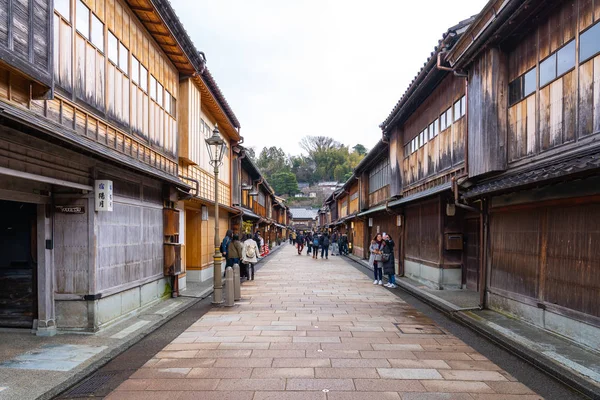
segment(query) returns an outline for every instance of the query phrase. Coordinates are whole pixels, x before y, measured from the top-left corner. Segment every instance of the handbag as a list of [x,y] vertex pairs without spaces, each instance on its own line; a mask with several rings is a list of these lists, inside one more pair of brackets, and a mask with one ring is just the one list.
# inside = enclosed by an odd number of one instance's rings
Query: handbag
[[386,262],[390,260],[391,256],[391,254],[389,253],[382,253],[381,255],[382,261]]

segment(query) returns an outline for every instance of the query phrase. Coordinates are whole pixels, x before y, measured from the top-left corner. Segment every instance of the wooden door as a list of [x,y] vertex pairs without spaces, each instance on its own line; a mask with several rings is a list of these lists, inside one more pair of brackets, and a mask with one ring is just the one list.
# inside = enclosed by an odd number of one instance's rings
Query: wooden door
[[480,218],[478,217],[466,219],[465,234],[465,243],[464,248],[465,248],[463,273],[465,277],[462,282],[466,284],[467,289],[474,290],[478,290],[479,279],[480,251]]
[[35,282],[37,277],[36,220],[36,205],[32,204],[4,201],[0,201],[0,327],[18,327],[31,328],[34,320],[37,316],[37,290]]

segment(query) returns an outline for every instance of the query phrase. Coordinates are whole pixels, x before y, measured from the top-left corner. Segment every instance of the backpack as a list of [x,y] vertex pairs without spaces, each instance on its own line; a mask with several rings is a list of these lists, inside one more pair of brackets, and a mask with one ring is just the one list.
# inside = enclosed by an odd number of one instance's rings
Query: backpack
[[330,245],[330,241],[328,236],[325,236],[323,240],[323,244],[326,248],[327,247]]
[[315,237],[313,240],[313,246],[318,247],[319,245],[319,241],[318,237]]
[[231,240],[227,235],[223,240],[220,246],[220,252],[226,254],[228,253],[228,248],[231,241]]
[[246,251],[246,256],[248,259],[252,259],[255,258],[256,254],[254,246],[247,246]]

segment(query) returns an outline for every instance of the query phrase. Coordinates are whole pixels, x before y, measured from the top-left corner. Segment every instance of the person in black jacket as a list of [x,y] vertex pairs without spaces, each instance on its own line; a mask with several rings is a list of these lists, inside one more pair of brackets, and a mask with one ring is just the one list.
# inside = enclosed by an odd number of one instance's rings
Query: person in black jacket
[[298,254],[299,255],[301,255],[302,251],[304,246],[305,238],[303,231],[300,231],[296,239]]
[[309,231],[305,238],[305,241],[307,249],[307,255],[310,255],[312,251],[313,243],[313,233]]
[[384,232],[383,235],[384,247],[382,252],[383,254],[383,272],[388,275],[388,282],[385,286],[389,288],[396,288],[395,279],[395,265],[394,250],[395,244],[391,236]]
[[330,240],[329,236],[327,232],[325,232],[320,239],[321,255],[321,259],[325,256],[326,259],[328,259],[329,250]]

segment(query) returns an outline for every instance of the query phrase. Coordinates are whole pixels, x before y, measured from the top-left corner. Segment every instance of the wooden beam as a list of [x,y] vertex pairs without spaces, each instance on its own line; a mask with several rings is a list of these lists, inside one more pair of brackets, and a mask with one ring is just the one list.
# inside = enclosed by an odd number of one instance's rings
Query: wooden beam
[[154,8],[150,7],[134,6],[130,6],[130,7],[133,11],[140,12],[149,12],[154,13],[156,10]]
[[[171,34],[167,32],[167,33],[160,32],[156,31],[148,30],[148,31],[151,35],[167,37],[171,37]],[[154,22],[150,22],[150,23],[157,24],[159,23]]]

